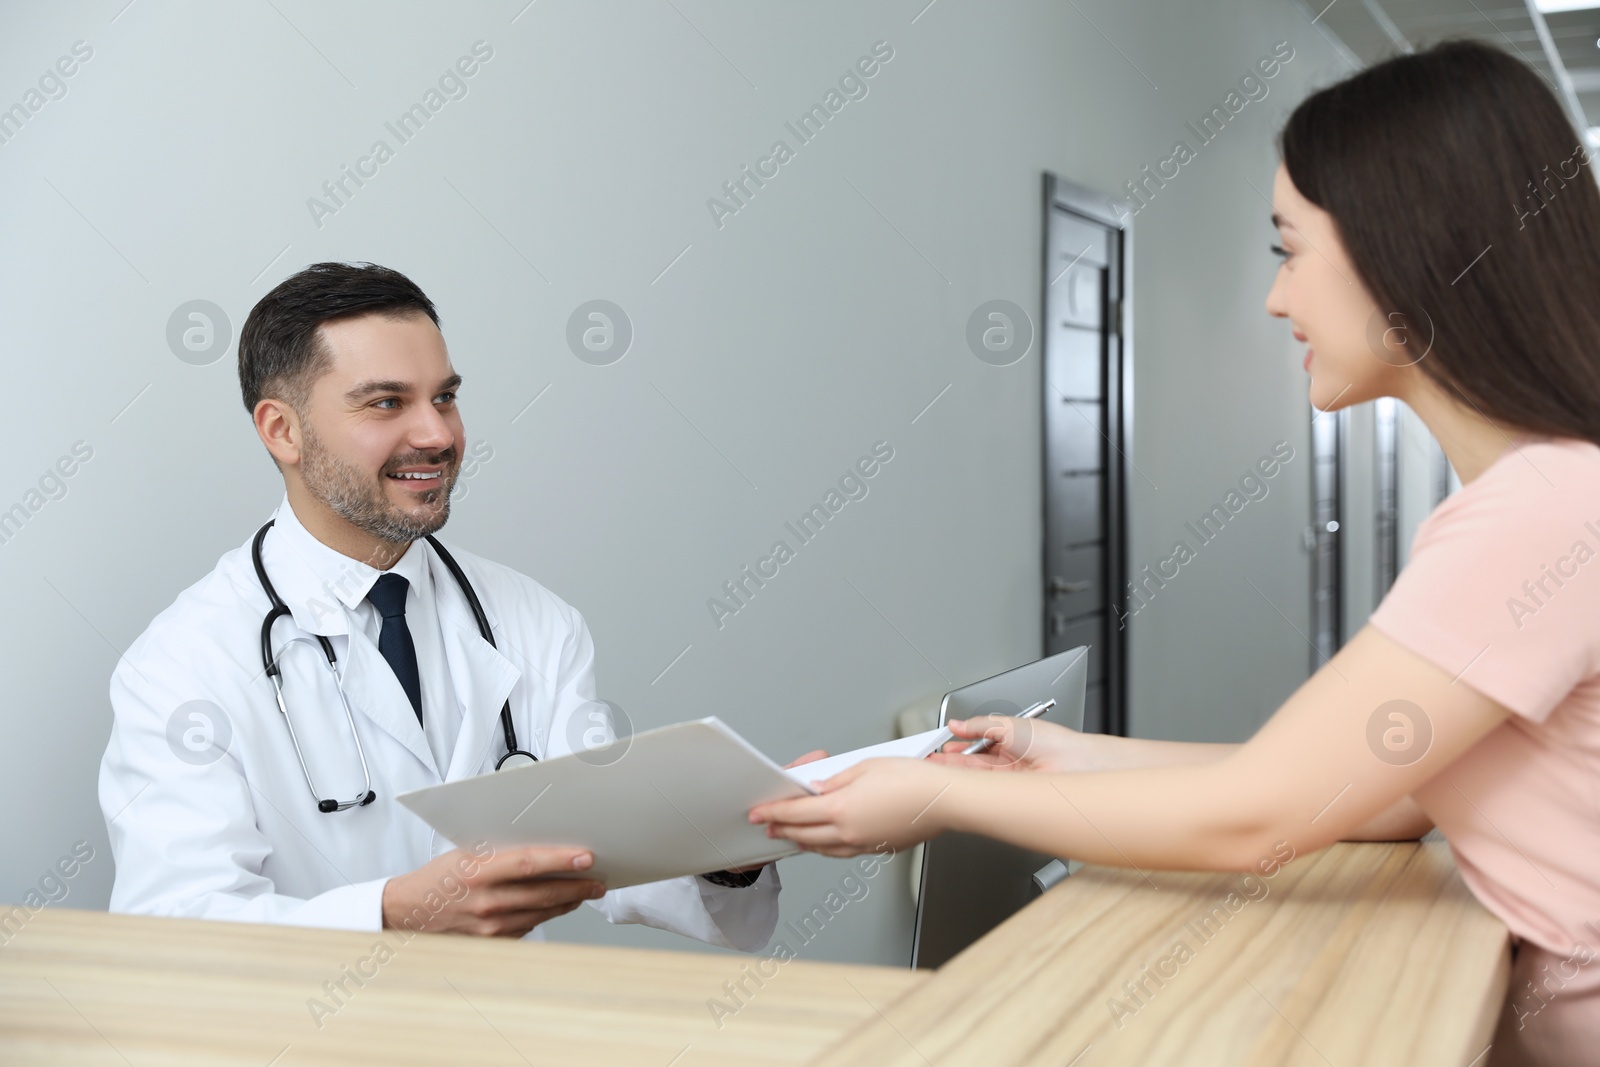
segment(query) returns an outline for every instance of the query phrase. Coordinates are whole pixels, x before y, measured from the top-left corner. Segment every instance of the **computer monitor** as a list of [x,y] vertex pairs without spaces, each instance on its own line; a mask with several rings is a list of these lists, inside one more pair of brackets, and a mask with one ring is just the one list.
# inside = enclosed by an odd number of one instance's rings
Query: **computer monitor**
[[[951,832],[925,843],[922,855],[911,966],[934,969],[989,932],[1041,892],[1033,876],[1051,864],[1055,858],[981,836]],[[1016,714],[1039,701],[1055,698],[1056,704],[1043,718],[1080,731],[1083,725],[1089,646],[1082,645],[947,693],[941,703],[939,723],[986,714]]]

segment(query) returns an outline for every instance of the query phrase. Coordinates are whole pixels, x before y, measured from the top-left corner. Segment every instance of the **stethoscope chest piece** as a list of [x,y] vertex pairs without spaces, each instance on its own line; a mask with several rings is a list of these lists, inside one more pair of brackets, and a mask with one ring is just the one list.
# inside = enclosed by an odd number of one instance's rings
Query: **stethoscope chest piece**
[[530,766],[538,762],[536,757],[523,750],[517,749],[506,753],[497,763],[495,769],[496,771],[513,769],[526,766]]

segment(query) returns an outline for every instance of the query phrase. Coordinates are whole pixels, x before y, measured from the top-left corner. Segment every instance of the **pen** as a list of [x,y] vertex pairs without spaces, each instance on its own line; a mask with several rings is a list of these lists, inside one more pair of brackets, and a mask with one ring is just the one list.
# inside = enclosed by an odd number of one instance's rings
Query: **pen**
[[[1040,716],[1056,705],[1055,699],[1049,699],[1036,704],[1019,713],[1015,718],[1022,719],[1032,719]],[[992,747],[993,741],[987,737],[972,744],[962,751],[961,755],[973,755],[985,752]]]

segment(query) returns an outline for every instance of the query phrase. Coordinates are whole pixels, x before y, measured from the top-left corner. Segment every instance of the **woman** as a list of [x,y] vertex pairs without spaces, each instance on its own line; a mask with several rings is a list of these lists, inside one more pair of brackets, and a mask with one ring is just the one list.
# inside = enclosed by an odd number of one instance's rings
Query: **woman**
[[[1300,856],[1340,840],[1408,840],[1439,827],[1477,899],[1509,925],[1517,945],[1510,991],[1494,1046],[1494,1063],[1581,1063],[1600,1052],[1600,638],[1600,198],[1580,140],[1540,77],[1506,54],[1478,43],[1452,42],[1377,65],[1304,100],[1282,130],[1272,206],[1283,259],[1265,306],[1306,343],[1311,403],[1327,412],[1389,395],[1408,403],[1440,442],[1463,485],[1419,527],[1409,564],[1362,629],[1243,745],[1182,744],[1085,735],[1044,723],[1024,732],[1005,718],[951,723],[957,737],[997,739],[991,756],[869,761],[826,781],[821,796],[764,804],[750,814],[773,834],[827,855],[848,856],[886,842],[899,849],[948,829],[983,833],[1041,852],[1119,867],[1246,871],[1287,843]],[[982,773],[1001,766],[1035,773]]]

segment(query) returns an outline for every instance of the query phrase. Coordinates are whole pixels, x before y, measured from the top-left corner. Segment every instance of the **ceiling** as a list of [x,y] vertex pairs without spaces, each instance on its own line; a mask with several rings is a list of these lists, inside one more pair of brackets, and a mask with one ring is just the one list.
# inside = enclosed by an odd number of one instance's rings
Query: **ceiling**
[[1532,3],[1515,0],[1331,0],[1296,0],[1313,17],[1316,27],[1348,53],[1354,64],[1364,66],[1405,50],[1425,46],[1443,38],[1464,37],[1483,39],[1519,56],[1549,82],[1579,129],[1588,131],[1591,142],[1600,143],[1600,131],[1593,127],[1600,117],[1600,0],[1594,8],[1539,14]]

